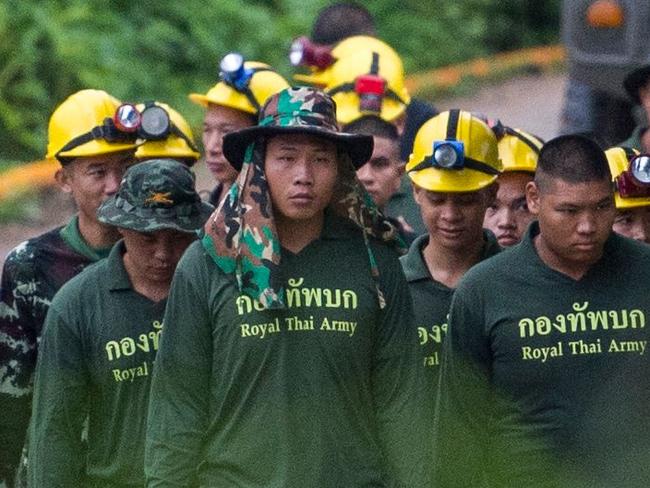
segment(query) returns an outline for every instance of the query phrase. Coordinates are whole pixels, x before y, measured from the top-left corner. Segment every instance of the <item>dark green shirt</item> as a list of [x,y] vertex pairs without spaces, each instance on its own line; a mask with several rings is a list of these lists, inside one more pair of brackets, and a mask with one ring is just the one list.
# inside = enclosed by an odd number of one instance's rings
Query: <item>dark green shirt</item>
[[[349,222],[328,216],[321,237],[296,254],[282,250],[281,267],[285,277],[288,307],[281,310],[265,310],[245,296],[240,296],[234,280],[218,269],[198,242],[191,246],[180,262],[171,289],[165,320],[165,329],[155,369],[148,423],[145,470],[149,487],[196,486],[207,487],[324,488],[393,486],[396,478],[407,487],[423,486],[421,451],[422,368],[418,367],[417,335],[414,328],[409,293],[395,252],[384,245],[372,244],[388,306],[381,310],[361,232]],[[198,483],[190,485],[198,469]]]
[[650,388],[650,366],[646,349],[649,337],[650,295],[645,288],[650,281],[650,247],[613,234],[608,238],[602,258],[578,281],[547,267],[537,254],[533,240],[540,228],[534,222],[521,243],[472,268],[460,282],[452,300],[448,335],[444,343],[435,437],[436,454],[434,459],[441,487],[480,486],[483,478],[492,478],[491,486],[533,487],[650,486],[648,473],[650,430],[647,408]]
[[[37,367],[30,435],[29,468],[30,486],[42,488],[53,487],[139,487],[144,484],[143,463],[145,421],[153,363],[159,342],[165,302],[154,303],[133,289],[122,261],[124,246],[120,241],[112,250],[108,258],[90,267],[66,284],[54,298],[45,322]],[[87,451],[81,444],[82,425],[87,416],[89,420]]]
[[385,214],[390,217],[395,219],[402,220],[412,229],[414,234],[418,236],[427,232],[426,228],[423,223],[419,207],[413,197],[411,182],[410,178],[406,174],[402,176],[399,189],[388,201],[384,209]]
[[[408,254],[400,258],[401,263],[408,283],[412,299],[420,345],[421,356],[421,364],[426,370],[427,382],[429,386],[429,395],[435,398],[440,363],[442,342],[446,334],[449,309],[454,290],[433,279],[425,262],[422,253],[429,241],[429,235],[425,234],[417,238],[410,247]],[[480,257],[480,262],[498,253],[501,249],[494,235],[488,230],[484,230],[485,243]]]

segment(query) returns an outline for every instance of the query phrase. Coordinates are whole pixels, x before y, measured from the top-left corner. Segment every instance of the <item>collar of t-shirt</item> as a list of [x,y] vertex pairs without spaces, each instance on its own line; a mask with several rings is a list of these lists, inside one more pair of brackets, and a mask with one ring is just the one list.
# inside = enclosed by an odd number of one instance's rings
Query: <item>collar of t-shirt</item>
[[[432,278],[423,256],[422,251],[429,241],[429,234],[424,234],[417,237],[411,245],[407,254],[402,258],[404,273],[408,282],[413,282],[423,280],[427,280],[439,283]],[[481,261],[498,253],[501,249],[496,238],[492,232],[483,228],[484,244],[480,259]]]
[[109,291],[127,290],[131,290],[133,287],[123,262],[124,253],[127,251],[123,240],[119,240],[111,249],[106,262],[106,266],[109,271],[107,274],[107,283]]
[[87,243],[79,231],[78,220],[78,216],[76,215],[60,230],[60,235],[64,242],[76,252],[86,257],[94,262],[104,258],[108,256],[111,250],[111,247],[101,248],[93,248]]

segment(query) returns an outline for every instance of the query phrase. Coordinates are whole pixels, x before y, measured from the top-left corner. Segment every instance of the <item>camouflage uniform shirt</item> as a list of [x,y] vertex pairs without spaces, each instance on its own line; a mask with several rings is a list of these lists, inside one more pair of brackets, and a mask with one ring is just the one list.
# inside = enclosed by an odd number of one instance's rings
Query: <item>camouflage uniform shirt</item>
[[91,263],[103,256],[103,251],[95,252],[86,246],[78,232],[76,216],[67,226],[57,228],[20,244],[8,256],[3,267],[0,298],[0,487],[4,483],[10,485],[19,461],[31,412],[31,398],[38,343],[40,339],[42,326],[52,298],[61,286]]

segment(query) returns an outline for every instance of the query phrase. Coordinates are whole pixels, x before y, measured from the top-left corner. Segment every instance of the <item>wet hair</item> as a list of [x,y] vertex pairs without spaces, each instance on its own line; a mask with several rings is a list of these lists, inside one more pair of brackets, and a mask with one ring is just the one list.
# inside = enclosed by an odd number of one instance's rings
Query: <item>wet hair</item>
[[602,181],[611,181],[611,174],[605,153],[601,147],[593,140],[582,135],[573,134],[557,137],[545,143],[541,150],[537,164],[537,169],[534,180],[539,189],[547,188],[552,180],[559,179],[572,184]]
[[343,132],[355,134],[369,135],[382,138],[388,139],[392,141],[398,141],[399,137],[396,126],[393,124],[373,115],[366,115],[348,124],[343,127]]
[[372,36],[376,35],[375,23],[373,18],[369,11],[363,6],[353,2],[339,2],[324,8],[320,10],[312,27],[311,39],[313,43],[329,45],[335,44],[346,38],[357,35],[368,35]]

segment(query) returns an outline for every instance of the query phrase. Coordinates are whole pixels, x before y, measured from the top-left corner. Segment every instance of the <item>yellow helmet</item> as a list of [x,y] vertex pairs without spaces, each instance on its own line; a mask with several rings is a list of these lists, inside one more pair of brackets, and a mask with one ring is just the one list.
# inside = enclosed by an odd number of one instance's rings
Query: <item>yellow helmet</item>
[[615,204],[617,209],[621,209],[648,206],[650,205],[650,199],[645,188],[641,189],[640,193],[646,193],[646,195],[632,196],[621,196],[621,189],[624,195],[627,193],[623,186],[635,188],[634,182],[630,185],[632,177],[629,173],[630,164],[640,153],[636,149],[625,147],[613,147],[605,151],[609,166],[612,175],[612,179],[615,184]]
[[[192,164],[198,160],[200,156],[195,144],[192,132],[189,125],[182,115],[165,103],[155,101],[153,104],[163,108],[167,113],[172,124],[170,132],[165,139],[159,140],[146,140],[143,144],[139,146],[135,154],[136,159],[141,160],[156,158],[175,158],[191,160]],[[141,113],[148,104],[141,103],[135,106]]]
[[104,91],[100,90],[86,89],[77,92],[71,95],[57,107],[50,118],[48,129],[48,142],[46,158],[64,160],[68,158],[95,156],[133,149],[137,146],[134,138],[114,137],[119,135],[112,129],[112,121],[121,102]]
[[[401,59],[391,47],[381,41],[368,37],[358,36],[348,39],[349,43],[341,56],[327,71],[327,82],[324,90],[333,98],[337,105],[337,120],[342,124],[347,124],[365,115],[376,115],[387,121],[391,122],[404,113],[411,99],[404,83],[404,72]],[[373,40],[366,44],[358,42],[360,38]],[[358,49],[354,51],[349,47],[356,45]]]
[[459,110],[450,110],[433,117],[420,127],[415,137],[413,151],[405,168],[408,175],[415,184],[426,190],[446,193],[453,192],[470,192],[479,190],[492,184],[501,172],[502,166],[498,157],[497,140],[493,132],[485,122],[468,112]]
[[[250,114],[257,115],[260,109],[270,96],[289,87],[288,82],[268,65],[260,62],[252,61],[244,61],[238,53],[230,53],[221,60],[221,80],[210,89],[205,95],[192,92],[189,96],[190,100],[206,108],[211,103],[239,110]],[[241,84],[239,79],[232,79],[229,75],[236,72],[235,77],[241,76]],[[233,64],[241,63],[238,68],[232,68]]]
[[493,129],[498,139],[498,151],[503,167],[503,172],[510,172],[517,171],[535,173],[540,150],[543,145],[543,141],[535,136],[522,130],[508,127],[500,125]]

